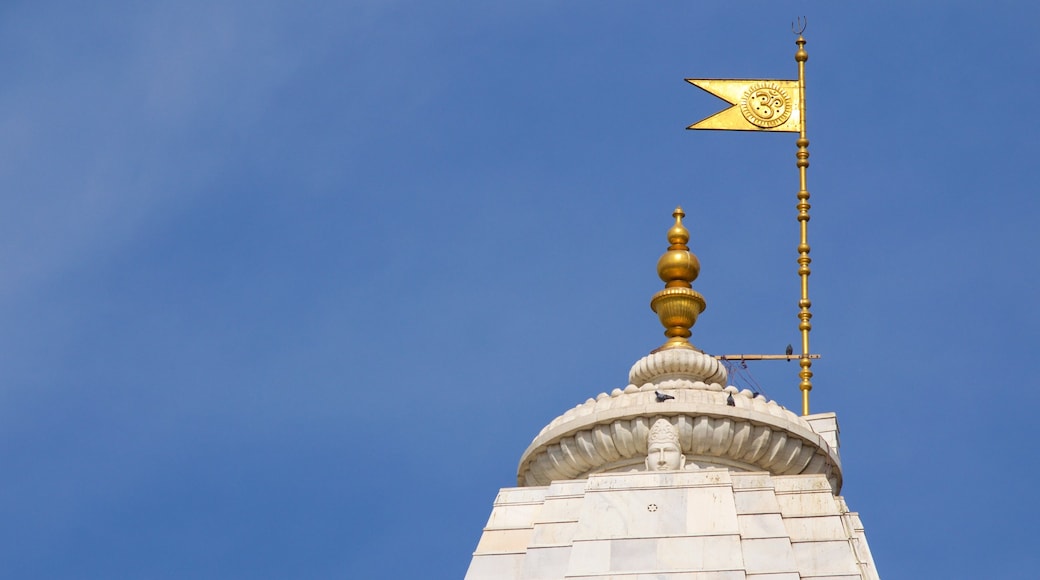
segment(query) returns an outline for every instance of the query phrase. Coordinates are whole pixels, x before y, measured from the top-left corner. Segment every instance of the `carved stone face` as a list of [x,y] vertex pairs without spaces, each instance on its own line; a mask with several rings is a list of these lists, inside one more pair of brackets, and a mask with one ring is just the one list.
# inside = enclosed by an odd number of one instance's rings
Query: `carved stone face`
[[679,470],[683,468],[685,464],[685,457],[677,445],[672,442],[655,442],[650,444],[646,461],[646,471],[670,471]]

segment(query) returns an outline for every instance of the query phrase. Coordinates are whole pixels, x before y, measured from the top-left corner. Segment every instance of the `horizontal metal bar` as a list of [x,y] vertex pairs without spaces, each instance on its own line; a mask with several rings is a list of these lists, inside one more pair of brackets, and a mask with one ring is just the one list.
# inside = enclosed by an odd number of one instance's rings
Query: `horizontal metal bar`
[[[723,355],[714,355],[714,359],[723,360],[798,360],[802,358],[801,355],[796,354],[786,355],[752,354],[727,354]],[[818,354],[809,354],[808,359],[818,359],[822,356]]]

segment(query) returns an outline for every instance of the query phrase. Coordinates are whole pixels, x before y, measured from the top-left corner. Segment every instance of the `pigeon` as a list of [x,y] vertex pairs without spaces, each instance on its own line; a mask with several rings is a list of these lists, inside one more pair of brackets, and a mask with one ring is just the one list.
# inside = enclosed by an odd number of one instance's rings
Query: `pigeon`
[[760,396],[762,396],[762,394],[756,391],[757,392],[753,392],[752,399],[757,398]]
[[790,362],[790,358],[793,353],[793,346],[790,344],[788,344],[786,350],[786,354],[788,357],[788,362]]
[[675,398],[674,396],[666,394],[661,393],[655,390],[656,400],[658,402],[663,402]]
[[732,394],[729,394],[726,401],[727,406],[735,407],[735,401]]

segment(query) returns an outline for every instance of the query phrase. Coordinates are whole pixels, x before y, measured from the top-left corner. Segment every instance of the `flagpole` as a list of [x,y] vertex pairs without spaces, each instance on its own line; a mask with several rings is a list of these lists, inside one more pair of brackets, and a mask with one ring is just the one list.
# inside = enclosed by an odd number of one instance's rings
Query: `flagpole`
[[801,337],[801,351],[798,356],[803,415],[810,415],[809,394],[812,389],[812,359],[820,357],[810,354],[809,334],[811,329],[811,303],[808,292],[808,280],[811,260],[807,234],[810,207],[806,176],[809,163],[808,139],[806,130],[805,77],[805,63],[808,59],[803,35],[806,22],[804,18],[798,17],[798,30],[792,22],[792,31],[797,35],[795,59],[798,64],[798,80],[740,79],[684,79],[689,83],[724,100],[732,106],[687,127],[689,129],[798,132],[796,160],[800,178],[797,208],[800,227],[800,242],[797,248],[801,291],[798,314]]
[[800,187],[797,194],[798,202],[796,206],[798,212],[797,219],[800,224],[800,242],[797,249],[799,253],[798,262],[798,272],[801,283],[801,298],[799,302],[800,310],[798,316],[802,351],[799,361],[800,367],[799,376],[801,380],[799,387],[802,395],[802,415],[810,415],[809,394],[812,389],[811,378],[813,374],[811,370],[812,361],[810,356],[809,335],[811,328],[811,303],[808,293],[808,279],[811,272],[809,265],[811,261],[807,233],[810,206],[809,202],[810,194],[807,188],[807,169],[809,165],[808,141],[806,130],[805,63],[809,57],[804,47],[806,42],[801,33],[804,29],[804,24],[795,43],[799,46],[794,56],[798,66],[799,111],[800,115],[800,133],[797,142],[796,164],[799,169]]

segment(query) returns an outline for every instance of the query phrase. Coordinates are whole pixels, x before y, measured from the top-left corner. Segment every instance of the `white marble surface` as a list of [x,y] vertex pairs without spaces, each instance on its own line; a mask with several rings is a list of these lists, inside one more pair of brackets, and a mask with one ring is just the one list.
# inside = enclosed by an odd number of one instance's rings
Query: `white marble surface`
[[814,431],[821,435],[836,452],[839,448],[840,444],[839,429],[837,422],[836,414],[831,412],[809,415],[803,417],[810,425]]
[[852,575],[861,574],[851,546],[847,539],[838,541],[818,541],[798,542],[792,543],[799,570],[803,576],[811,577],[825,575]]
[[798,572],[791,541],[787,538],[779,537],[777,538],[742,538],[741,547],[743,558],[744,569],[748,574],[785,573]]
[[525,554],[497,554],[493,555],[475,554],[467,571],[466,579],[521,580],[521,575],[526,559]]
[[[842,497],[832,495],[825,475],[776,476],[765,472],[742,473],[718,469],[697,471],[647,472],[591,475],[587,480],[560,481],[545,487],[525,488],[534,494],[513,493],[517,488],[501,490],[466,577],[467,580],[602,579],[607,578],[669,580],[711,579],[780,580],[836,578],[874,580],[878,578],[858,513],[849,512]],[[542,510],[532,509],[532,503],[542,506]]]
[[737,516],[738,524],[738,529],[742,538],[749,539],[778,538],[788,538],[788,531],[782,516],[778,513],[752,513],[748,514],[742,513]]

